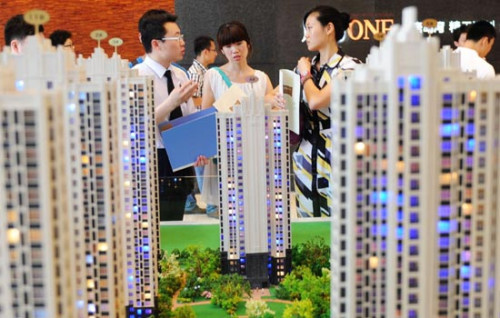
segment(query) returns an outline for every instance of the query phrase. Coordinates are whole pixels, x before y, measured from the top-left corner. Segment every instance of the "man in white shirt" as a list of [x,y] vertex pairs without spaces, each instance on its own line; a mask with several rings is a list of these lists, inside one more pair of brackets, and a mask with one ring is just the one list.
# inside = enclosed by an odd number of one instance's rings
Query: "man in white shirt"
[[466,72],[469,71],[475,71],[477,78],[481,78],[486,79],[495,77],[495,71],[492,65],[488,63],[485,59],[495,42],[496,34],[495,28],[487,21],[481,20],[469,26],[467,33],[467,38],[464,44],[464,46],[457,48],[456,52],[460,52],[461,66],[462,71]]
[[[182,59],[185,51],[185,43],[179,27],[176,21],[178,17],[163,10],[154,9],[146,12],[139,21],[139,30],[142,44],[146,53],[146,58],[143,62],[133,67],[138,70],[140,75],[152,75],[154,82],[155,115],[157,124],[193,113],[197,110],[191,98],[197,88],[197,84],[189,80],[185,72],[171,64]],[[182,220],[186,198],[192,190],[194,185],[193,181],[194,171],[192,167],[173,172],[161,139],[158,132],[157,138],[159,187],[160,197],[160,220]],[[206,164],[207,160],[204,156],[199,156],[196,166]]]

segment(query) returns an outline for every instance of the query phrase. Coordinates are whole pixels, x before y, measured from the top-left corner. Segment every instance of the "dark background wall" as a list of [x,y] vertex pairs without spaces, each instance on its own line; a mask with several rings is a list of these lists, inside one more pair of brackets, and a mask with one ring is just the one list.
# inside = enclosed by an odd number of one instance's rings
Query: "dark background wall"
[[[221,0],[176,0],[175,9],[182,31],[186,36],[186,56],[181,65],[189,66],[194,55],[192,42],[196,36],[206,34],[215,38],[218,27],[223,23],[238,19],[246,25],[253,43],[254,50],[249,63],[255,68],[267,72],[275,86],[278,81],[278,69],[283,68],[293,69],[300,56],[313,56],[302,42],[302,17],[307,10],[319,4],[328,4],[342,11],[350,12],[351,17],[360,21],[367,20],[376,27],[376,20],[393,19],[395,23],[401,23],[401,12],[404,7],[415,4],[418,9],[418,21],[428,18],[434,18],[445,23],[445,33],[440,35],[442,45],[452,43],[451,31],[449,29],[450,21],[472,21],[483,19],[490,21],[494,20],[499,38],[487,60],[500,72],[500,29],[500,1],[492,1],[478,0],[473,2],[469,0],[444,1],[428,0],[412,1],[376,0],[339,0],[335,1],[299,0],[261,0],[243,1]],[[370,47],[378,43],[369,31],[368,39],[353,40],[349,38],[340,45],[348,55],[357,57],[364,61],[369,51]],[[353,34],[356,38],[359,34],[359,25],[354,25]],[[215,64],[221,64],[225,61],[219,56]]]

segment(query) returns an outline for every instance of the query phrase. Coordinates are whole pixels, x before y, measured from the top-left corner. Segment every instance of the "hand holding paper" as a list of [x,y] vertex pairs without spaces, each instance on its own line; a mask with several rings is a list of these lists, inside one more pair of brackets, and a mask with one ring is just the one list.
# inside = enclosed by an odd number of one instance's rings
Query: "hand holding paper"
[[279,91],[282,95],[286,103],[286,106],[289,110],[289,124],[290,130],[297,134],[300,134],[300,119],[299,115],[300,99],[300,76],[292,71],[290,70],[281,69],[279,72]]

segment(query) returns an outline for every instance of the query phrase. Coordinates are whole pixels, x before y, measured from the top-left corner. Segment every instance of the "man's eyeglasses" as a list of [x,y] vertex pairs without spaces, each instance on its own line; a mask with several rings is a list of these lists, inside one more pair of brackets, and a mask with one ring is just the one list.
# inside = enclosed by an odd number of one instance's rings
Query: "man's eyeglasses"
[[68,48],[74,48],[74,44],[72,42],[71,44],[67,44],[63,45],[63,47]]
[[164,37],[159,40],[166,41],[177,41],[179,42],[184,40],[184,34],[181,34],[178,36]]

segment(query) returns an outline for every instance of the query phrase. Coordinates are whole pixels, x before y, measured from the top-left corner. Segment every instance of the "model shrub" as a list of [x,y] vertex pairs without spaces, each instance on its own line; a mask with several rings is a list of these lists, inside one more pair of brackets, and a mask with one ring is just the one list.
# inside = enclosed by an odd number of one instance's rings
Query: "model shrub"
[[176,308],[173,312],[173,317],[176,318],[196,318],[196,316],[195,312],[191,306],[183,306]]
[[271,310],[269,308],[266,302],[262,300],[250,300],[248,301],[247,301],[245,306],[246,310],[246,315],[250,318],[271,318],[275,317],[275,313]]
[[313,312],[312,303],[309,299],[303,299],[305,300],[298,301],[294,301],[294,303],[286,308],[283,314],[283,318],[315,318],[315,316]]
[[212,282],[212,295],[211,302],[216,305],[224,309],[229,315],[233,315],[238,307],[238,303],[242,301],[245,297],[250,296],[251,290],[249,282],[241,276],[236,274],[230,275],[221,275]]
[[315,275],[320,276],[322,268],[330,268],[330,247],[325,241],[323,237],[316,236],[311,239],[292,248],[292,267],[295,268],[301,266],[305,266],[311,269],[311,270]]
[[163,253],[160,262],[159,284],[158,309],[160,318],[171,317],[172,299],[173,295],[181,288],[183,273],[177,260],[176,255]]
[[276,295],[278,298],[296,301],[301,300],[307,300],[311,301],[313,313],[315,318],[328,318],[330,313],[330,271],[324,268],[321,272],[321,276],[314,275],[309,267],[301,266],[294,269],[282,282],[276,289]]
[[202,297],[202,293],[211,289],[212,275],[220,273],[220,257],[219,251],[208,248],[203,250],[197,247],[191,246],[179,253],[181,258],[179,260],[186,274],[186,283],[181,292],[180,297],[193,300],[197,298]]

